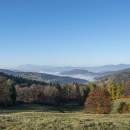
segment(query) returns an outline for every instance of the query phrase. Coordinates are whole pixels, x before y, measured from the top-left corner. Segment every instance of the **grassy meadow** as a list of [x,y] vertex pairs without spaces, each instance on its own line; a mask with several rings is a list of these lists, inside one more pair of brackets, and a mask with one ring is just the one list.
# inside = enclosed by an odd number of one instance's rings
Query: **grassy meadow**
[[130,130],[130,114],[109,114],[107,115],[85,114],[82,108],[76,106],[70,107],[71,106],[59,107],[55,108],[55,107],[42,106],[38,105],[23,105],[23,106],[12,108],[4,109],[0,108],[0,130]]

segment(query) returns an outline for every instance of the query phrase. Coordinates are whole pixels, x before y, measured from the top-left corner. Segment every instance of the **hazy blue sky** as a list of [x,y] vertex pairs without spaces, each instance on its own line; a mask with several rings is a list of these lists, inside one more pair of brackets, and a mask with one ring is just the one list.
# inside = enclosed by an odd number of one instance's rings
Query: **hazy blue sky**
[[29,64],[52,65],[58,65],[87,66],[91,66],[109,64],[130,63],[130,0],[0,0],[0,66],[6,65],[10,66],[11,65]]

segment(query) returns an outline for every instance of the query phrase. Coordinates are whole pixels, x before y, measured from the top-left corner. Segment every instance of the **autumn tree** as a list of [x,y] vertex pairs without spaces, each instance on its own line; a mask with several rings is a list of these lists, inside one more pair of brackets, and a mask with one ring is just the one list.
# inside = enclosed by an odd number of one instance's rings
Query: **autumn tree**
[[124,92],[124,96],[129,97],[130,97],[130,81],[129,81],[125,83]]
[[85,109],[86,113],[91,113],[96,114],[94,113],[101,114],[106,114],[110,112],[111,108],[111,97],[107,89],[105,88],[100,87],[96,87],[89,95],[89,96],[86,100],[85,105]]
[[124,93],[124,84],[123,83],[119,83],[109,82],[107,87],[110,94],[111,94],[112,100],[116,100],[122,97],[123,97]]

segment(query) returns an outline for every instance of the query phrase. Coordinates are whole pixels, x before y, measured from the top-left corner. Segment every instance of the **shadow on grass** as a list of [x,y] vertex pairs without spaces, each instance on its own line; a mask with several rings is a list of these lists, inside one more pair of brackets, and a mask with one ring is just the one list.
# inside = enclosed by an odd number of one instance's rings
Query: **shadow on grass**
[[0,110],[0,114],[5,113],[11,113],[26,112],[55,112],[66,113],[71,112],[69,113],[74,112],[78,112],[83,110],[83,107],[75,104],[70,104],[59,106],[51,106],[47,105],[31,104],[18,104],[20,105],[16,105],[15,107],[1,107]]

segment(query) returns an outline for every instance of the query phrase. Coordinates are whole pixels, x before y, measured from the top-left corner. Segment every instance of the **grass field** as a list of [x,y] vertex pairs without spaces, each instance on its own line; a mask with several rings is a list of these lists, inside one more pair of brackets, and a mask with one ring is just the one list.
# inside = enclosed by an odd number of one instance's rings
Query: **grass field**
[[21,107],[4,109],[0,109],[0,130],[130,130],[130,114],[119,114],[99,115],[88,115],[84,113],[80,107],[74,107],[77,109],[75,109],[71,107],[57,108],[45,106],[33,105],[26,105]]

